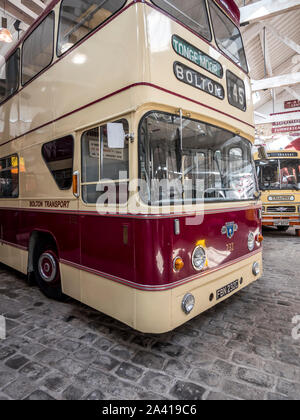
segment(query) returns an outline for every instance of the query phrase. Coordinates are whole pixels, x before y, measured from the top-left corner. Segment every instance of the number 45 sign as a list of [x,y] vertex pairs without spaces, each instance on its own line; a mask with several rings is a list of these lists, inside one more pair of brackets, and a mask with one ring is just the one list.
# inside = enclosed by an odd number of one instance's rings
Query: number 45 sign
[[229,71],[227,71],[227,82],[228,100],[231,105],[244,111],[246,110],[246,99],[245,86],[243,81],[235,75]]

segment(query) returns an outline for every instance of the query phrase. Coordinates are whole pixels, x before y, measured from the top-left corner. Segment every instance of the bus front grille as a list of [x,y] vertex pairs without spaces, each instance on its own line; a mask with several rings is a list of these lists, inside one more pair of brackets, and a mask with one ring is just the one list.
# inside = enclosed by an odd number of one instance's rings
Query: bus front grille
[[267,210],[268,212],[277,213],[296,213],[296,207],[294,206],[271,206],[273,207],[268,207]]

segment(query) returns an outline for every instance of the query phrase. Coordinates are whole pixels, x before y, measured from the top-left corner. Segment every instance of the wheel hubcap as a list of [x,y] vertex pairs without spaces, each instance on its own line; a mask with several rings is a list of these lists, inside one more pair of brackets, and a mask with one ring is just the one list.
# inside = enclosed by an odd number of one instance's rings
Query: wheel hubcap
[[54,282],[57,276],[57,263],[55,258],[51,253],[47,252],[41,255],[38,262],[38,270],[41,277],[45,282],[50,283]]

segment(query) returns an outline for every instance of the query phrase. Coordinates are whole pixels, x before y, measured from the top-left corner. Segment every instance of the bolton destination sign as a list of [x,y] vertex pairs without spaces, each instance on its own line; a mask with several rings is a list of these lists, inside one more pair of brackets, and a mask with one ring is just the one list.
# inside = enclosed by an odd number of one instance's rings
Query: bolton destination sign
[[179,62],[174,62],[174,73],[177,79],[180,81],[196,88],[222,100],[225,96],[225,92],[223,86],[206,76],[198,72]]

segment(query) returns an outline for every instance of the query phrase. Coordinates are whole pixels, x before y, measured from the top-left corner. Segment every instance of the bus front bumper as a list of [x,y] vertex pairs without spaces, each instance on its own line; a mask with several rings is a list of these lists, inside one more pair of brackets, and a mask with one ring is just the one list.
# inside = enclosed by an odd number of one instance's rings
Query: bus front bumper
[[[75,268],[68,266],[63,263],[60,264],[63,290],[66,294],[118,320],[143,333],[161,334],[172,330],[185,323],[236,293],[258,279],[262,274],[262,248],[258,251],[227,266],[198,277],[179,286],[159,291],[140,290],[85,271],[81,271],[77,281]],[[188,294],[194,295],[195,303],[193,310],[187,315],[182,308],[183,299]],[[254,275],[253,268],[255,262],[259,264],[260,274]],[[248,306],[245,302],[245,312]]]
[[283,226],[289,227],[296,226],[300,226],[300,215],[282,216],[284,215],[263,215],[262,221],[262,225],[265,226],[276,226],[274,227]]

